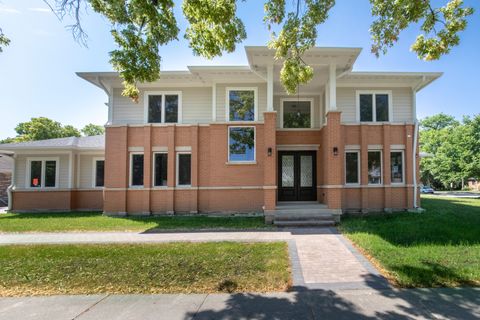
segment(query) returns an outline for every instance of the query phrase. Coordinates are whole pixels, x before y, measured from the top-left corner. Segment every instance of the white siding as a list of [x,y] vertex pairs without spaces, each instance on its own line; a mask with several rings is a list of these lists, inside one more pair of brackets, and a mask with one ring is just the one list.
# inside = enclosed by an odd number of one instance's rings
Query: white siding
[[[206,123],[211,122],[212,114],[212,104],[211,87],[203,87],[199,88],[149,88],[148,91],[182,91],[182,123]],[[121,96],[122,89],[114,89],[113,94],[113,124],[140,124],[144,123],[144,91],[141,91],[138,103],[133,102],[130,98]]]
[[101,155],[79,155],[80,157],[80,161],[79,184],[79,188],[82,189],[89,189],[93,187],[94,187],[93,182],[93,178],[95,167],[94,169],[93,160],[95,158],[102,158],[105,156]]
[[56,158],[58,157],[60,161],[56,164],[59,165],[59,180],[57,184],[59,188],[68,188],[69,174],[69,154],[57,154],[51,153],[53,154],[29,155],[18,155],[16,159],[15,177],[16,183],[15,183],[17,188],[22,189],[27,187],[25,183],[26,183],[27,165],[27,158]]
[[223,122],[227,121],[226,116],[226,88],[229,87],[241,88],[242,87],[257,87],[258,97],[258,120],[261,121],[264,119],[263,114],[266,110],[267,100],[267,96],[266,91],[267,87],[266,83],[258,83],[254,84],[217,84],[216,93],[217,97],[216,102],[217,106],[216,113],[216,120],[219,122]]
[[[313,128],[319,128],[321,125],[321,120],[324,115],[324,111],[323,102],[319,95],[313,95],[311,96],[302,96],[299,98],[313,99]],[[293,95],[288,97],[287,95],[283,96],[276,95],[274,98],[274,110],[277,111],[277,127],[280,128],[281,126],[281,99],[286,98],[297,98]]]
[[412,97],[412,92],[410,88],[391,88],[393,89],[383,88],[379,89],[373,88],[363,88],[359,89],[355,88],[337,88],[337,109],[342,112],[341,117],[341,121],[345,123],[351,123],[356,122],[356,90],[376,90],[383,91],[387,90],[392,91],[392,99],[393,121],[394,123],[405,122],[413,122]]

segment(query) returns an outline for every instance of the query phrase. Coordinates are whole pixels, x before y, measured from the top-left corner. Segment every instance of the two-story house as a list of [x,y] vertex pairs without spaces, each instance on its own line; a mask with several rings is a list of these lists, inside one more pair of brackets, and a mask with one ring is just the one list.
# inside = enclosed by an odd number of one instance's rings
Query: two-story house
[[353,72],[352,68],[361,50],[357,48],[315,48],[304,54],[304,61],[314,68],[314,78],[309,84],[300,86],[297,95],[287,95],[278,79],[282,62],[274,59],[274,51],[264,47],[245,47],[249,66],[190,66],[187,71],[164,71],[157,82],[140,84],[141,96],[138,104],[121,95],[122,82],[116,72],[82,72],[77,75],[103,90],[108,97],[108,117],[104,146],[94,138],[56,139],[62,147],[52,148],[43,145],[53,142],[36,142],[40,149],[23,144],[1,145],[0,149],[16,153],[14,183],[11,189],[12,210],[53,209],[61,210],[101,209],[108,215],[145,214],[263,212],[269,222],[282,209],[300,212],[306,208],[316,208],[318,212],[329,212],[337,219],[342,212],[384,211],[413,209],[419,207],[418,176],[418,127],[416,117],[416,93],[439,77],[441,73],[409,72]]

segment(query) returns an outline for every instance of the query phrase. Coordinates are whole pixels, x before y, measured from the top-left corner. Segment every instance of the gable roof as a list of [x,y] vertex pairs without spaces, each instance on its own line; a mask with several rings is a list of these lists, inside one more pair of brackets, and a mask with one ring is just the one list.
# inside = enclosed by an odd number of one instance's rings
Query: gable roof
[[0,144],[0,150],[13,151],[17,150],[38,149],[56,149],[79,150],[105,150],[105,135],[97,135],[95,136],[79,137],[73,137],[50,139],[34,141],[29,141],[17,143],[4,144]]

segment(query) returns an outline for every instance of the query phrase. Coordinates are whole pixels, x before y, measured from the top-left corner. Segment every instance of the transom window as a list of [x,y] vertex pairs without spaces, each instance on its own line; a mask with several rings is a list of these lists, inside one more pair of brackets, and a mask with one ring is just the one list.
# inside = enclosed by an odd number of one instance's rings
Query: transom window
[[31,188],[52,188],[57,187],[58,175],[58,159],[29,159],[27,164],[28,180],[27,186]]
[[281,102],[282,109],[281,118],[282,128],[312,128],[312,109],[313,101],[310,99],[296,99],[294,100],[286,99]]
[[143,187],[144,185],[144,157],[143,153],[131,153],[130,158],[130,186],[137,187]]
[[226,93],[226,100],[227,112],[226,117],[228,121],[255,121],[257,118],[257,88],[227,88]]
[[398,184],[404,183],[404,166],[403,164],[404,160],[404,156],[403,151],[391,151],[390,157],[391,165],[391,183],[400,183]]
[[145,92],[145,118],[148,123],[181,123],[181,92]]
[[168,161],[168,154],[166,153],[154,153],[154,186],[167,186]]
[[102,159],[94,159],[94,187],[103,187],[104,185],[104,171],[105,167],[104,165],[105,161]]
[[382,153],[381,151],[368,151],[368,184],[382,184],[382,159],[381,161],[382,155],[381,157]]
[[360,122],[386,122],[391,121],[390,109],[391,107],[391,92],[370,92],[358,91],[357,94],[358,114]]
[[229,162],[255,162],[255,127],[229,127],[229,136],[228,143],[229,141],[228,158]]
[[345,183],[348,184],[359,184],[360,182],[360,161],[359,152],[357,151],[346,151],[345,156]]

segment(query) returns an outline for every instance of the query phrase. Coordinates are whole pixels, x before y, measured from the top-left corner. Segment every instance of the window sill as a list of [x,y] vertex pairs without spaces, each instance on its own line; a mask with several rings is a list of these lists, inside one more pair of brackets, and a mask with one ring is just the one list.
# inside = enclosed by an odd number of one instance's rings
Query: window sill
[[190,189],[193,187],[190,185],[177,185],[176,188],[179,189]]
[[255,161],[239,161],[237,162],[227,162],[224,164],[229,165],[255,165],[258,163]]

